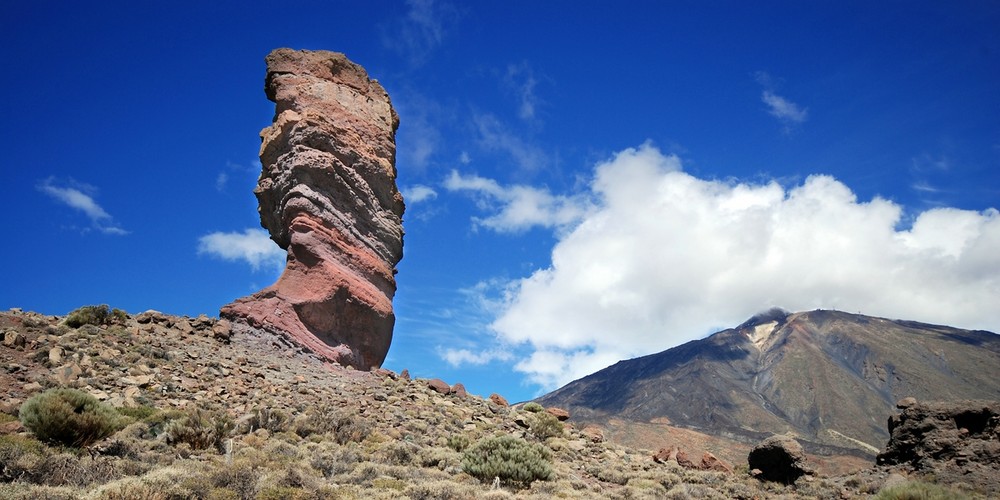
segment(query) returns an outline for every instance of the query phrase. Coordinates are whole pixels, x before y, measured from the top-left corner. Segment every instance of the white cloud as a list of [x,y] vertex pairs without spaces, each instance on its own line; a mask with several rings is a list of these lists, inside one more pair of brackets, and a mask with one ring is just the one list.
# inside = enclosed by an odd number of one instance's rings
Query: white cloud
[[805,121],[807,117],[807,109],[803,108],[791,101],[770,91],[764,90],[761,98],[764,103],[768,105],[770,114],[776,117],[783,122],[800,123]]
[[463,175],[453,169],[443,185],[448,191],[467,191],[477,196],[478,207],[495,213],[483,218],[473,218],[474,224],[484,226],[499,232],[508,233],[521,232],[536,226],[563,230],[580,221],[590,206],[583,198],[553,195],[548,190],[521,185],[501,186],[495,181],[474,175]]
[[279,269],[283,268],[287,253],[269,238],[268,232],[262,229],[247,228],[244,232],[216,232],[208,234],[199,238],[198,254],[207,254],[230,261],[244,261],[250,265],[255,272],[263,266],[270,268]]
[[489,349],[482,351],[475,351],[468,349],[445,348],[439,350],[438,355],[453,367],[465,365],[484,365],[496,361],[510,361],[514,356],[508,351],[501,349]]
[[401,189],[404,199],[408,205],[411,205],[435,199],[438,194],[430,187],[418,184],[413,186],[408,187]]
[[129,233],[118,226],[111,215],[102,208],[95,200],[93,196],[97,189],[89,185],[72,182],[73,186],[58,186],[54,178],[50,177],[41,182],[37,187],[42,192],[74,209],[78,210],[86,215],[94,228],[106,234],[121,235]]
[[756,80],[763,88],[761,99],[768,107],[768,112],[780,120],[786,127],[786,131],[789,130],[790,126],[804,122],[808,116],[808,110],[793,102],[775,93],[774,88],[779,82],[766,72],[759,71],[754,74]]
[[[493,290],[502,307],[492,325],[500,345],[519,346],[517,352],[527,352],[515,366],[546,389],[552,389],[622,359],[652,353],[739,323],[757,312],[777,305],[791,311],[828,308],[977,329],[1000,331],[1000,213],[993,208],[979,212],[939,207],[916,214],[911,227],[899,229],[903,208],[882,198],[861,202],[847,186],[830,176],[812,175],[796,186],[703,180],[681,171],[681,161],[648,145],[622,151],[596,168],[588,196],[559,197],[525,186],[520,189],[560,200],[562,209],[577,214],[579,221],[561,235],[552,252],[550,266]],[[448,184],[455,189],[470,189],[501,205],[482,225],[504,232],[530,222],[531,218],[506,217],[522,199],[492,180],[451,174]],[[450,354],[455,361],[474,361],[481,349]]]

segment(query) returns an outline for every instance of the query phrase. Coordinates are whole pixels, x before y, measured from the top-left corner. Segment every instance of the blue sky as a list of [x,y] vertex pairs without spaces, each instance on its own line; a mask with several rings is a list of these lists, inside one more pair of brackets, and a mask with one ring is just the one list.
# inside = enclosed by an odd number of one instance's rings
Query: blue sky
[[402,121],[397,135],[399,184],[407,198],[405,256],[399,268],[395,336],[385,367],[464,384],[474,393],[524,400],[624,358],[656,352],[735,324],[772,305],[796,311],[820,307],[999,331],[1000,320],[1000,10],[996,2],[453,2],[422,0],[406,2],[300,2],[286,8],[263,2],[18,2],[5,6],[0,36],[5,51],[3,157],[6,238],[0,248],[0,305],[61,315],[83,304],[107,303],[134,313],[153,308],[175,314],[216,314],[221,305],[271,284],[281,271],[281,251],[262,239],[254,196],[260,129],[269,125],[274,109],[263,93],[264,55],[276,47],[341,50],[386,86]]

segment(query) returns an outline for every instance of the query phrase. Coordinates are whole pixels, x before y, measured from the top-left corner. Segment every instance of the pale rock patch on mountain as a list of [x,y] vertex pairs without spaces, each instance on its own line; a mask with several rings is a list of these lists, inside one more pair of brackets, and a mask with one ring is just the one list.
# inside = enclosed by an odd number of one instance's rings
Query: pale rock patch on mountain
[[260,156],[262,171],[256,190],[262,226],[270,232],[271,239],[288,252],[285,271],[274,285],[222,307],[220,316],[283,334],[292,341],[333,362],[365,370],[379,367],[388,353],[395,319],[391,302],[396,290],[395,269],[402,257],[404,201],[396,185],[395,134],[399,121],[384,88],[342,53],[277,49],[266,57],[265,93],[277,105],[273,124],[263,130]]

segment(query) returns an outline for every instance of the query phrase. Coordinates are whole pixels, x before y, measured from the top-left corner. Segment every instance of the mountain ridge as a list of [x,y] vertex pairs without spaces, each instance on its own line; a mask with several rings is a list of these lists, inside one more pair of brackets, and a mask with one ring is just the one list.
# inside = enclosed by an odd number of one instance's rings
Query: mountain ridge
[[989,332],[825,310],[791,313],[773,309],[757,315],[739,325],[655,354],[623,361],[573,382],[536,400],[542,404],[566,407],[577,418],[598,424],[617,417],[628,421],[665,423],[749,443],[767,434],[793,433],[814,451],[872,456],[889,438],[884,423],[892,413],[896,401],[909,395],[922,399],[1000,399],[1000,390],[995,382],[1000,372],[1000,336]]

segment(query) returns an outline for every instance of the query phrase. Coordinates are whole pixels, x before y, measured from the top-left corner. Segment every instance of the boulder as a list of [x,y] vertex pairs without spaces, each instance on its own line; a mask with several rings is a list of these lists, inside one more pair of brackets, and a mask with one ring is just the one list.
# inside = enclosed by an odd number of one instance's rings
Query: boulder
[[563,409],[555,407],[548,407],[545,411],[550,414],[556,417],[560,421],[564,421],[569,420],[570,416],[569,412]]
[[24,347],[26,343],[26,337],[18,332],[13,330],[5,332],[3,339],[3,345],[13,348],[18,347]]
[[704,452],[699,465],[699,469],[719,472],[732,473],[734,472],[732,466],[718,458],[713,454],[709,452]]
[[508,401],[502,396],[496,393],[492,393],[488,399],[493,403],[501,407],[508,407],[509,405]]
[[877,456],[877,464],[892,467],[900,467],[906,470],[932,474],[938,481],[946,483],[960,482],[970,484],[985,491],[1000,493],[1000,477],[995,472],[1000,469],[1000,401],[984,401],[920,402],[913,399],[900,413],[889,418],[888,423],[890,438],[884,451]]
[[692,461],[686,452],[682,450],[678,450],[675,455],[675,459],[678,465],[688,469],[696,469],[698,468],[697,464]]
[[463,398],[467,397],[468,393],[465,387],[462,383],[457,383],[451,387],[449,393],[458,397]]
[[404,203],[396,185],[395,140],[398,119],[385,89],[359,66],[338,52],[277,49],[266,57],[265,93],[276,105],[273,124],[263,130],[260,154],[262,170],[256,190],[262,226],[268,230],[273,241],[287,251],[286,268],[277,282],[262,291],[224,306],[219,315],[282,334],[297,344],[330,361],[363,370],[380,367],[388,351],[395,319],[392,308],[396,267],[402,256]]
[[427,386],[432,390],[440,394],[449,394],[451,391],[451,387],[447,383],[440,379],[427,379]]
[[597,427],[593,426],[587,426],[580,431],[582,435],[586,437],[590,441],[594,443],[600,443],[604,441],[604,435],[603,430]]
[[748,465],[751,470],[757,470],[755,475],[758,479],[789,484],[793,483],[801,476],[813,473],[813,469],[806,464],[806,458],[801,445],[794,439],[788,436],[776,435],[768,438],[755,446],[748,455]]
[[676,462],[679,449],[675,446],[667,448],[661,448],[657,453],[652,456],[652,459],[657,463],[665,463],[672,460]]
[[231,324],[228,320],[222,319],[214,324],[211,328],[212,334],[215,339],[228,343],[232,334]]

